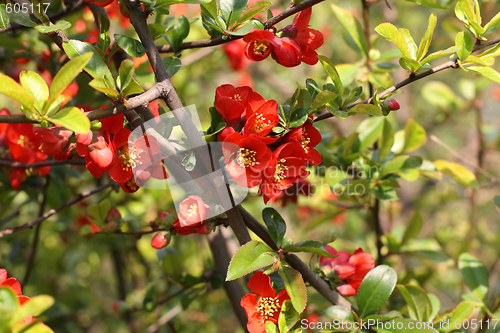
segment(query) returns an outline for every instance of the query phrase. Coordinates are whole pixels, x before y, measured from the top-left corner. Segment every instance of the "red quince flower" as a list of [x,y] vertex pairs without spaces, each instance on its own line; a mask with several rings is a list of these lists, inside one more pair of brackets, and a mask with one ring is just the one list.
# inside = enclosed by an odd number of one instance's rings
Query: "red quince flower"
[[253,61],[261,61],[269,56],[273,48],[273,42],[275,38],[274,34],[270,31],[264,30],[254,30],[243,37],[243,41],[247,43],[244,50],[245,56],[249,59]]
[[224,158],[225,167],[229,174],[236,183],[242,186],[246,186],[250,188],[258,185],[262,178],[262,172],[268,165],[272,158],[272,152],[256,135],[252,134],[248,137],[243,137],[240,133],[236,132],[226,138],[222,146]]
[[210,207],[204,203],[203,199],[196,195],[192,195],[182,201],[179,205],[179,210],[178,219],[181,227],[194,226],[199,224],[204,221],[208,214],[210,217]]
[[89,218],[83,215],[82,215],[77,218],[77,222],[80,230],[83,226],[88,225],[90,225],[91,231],[92,234],[97,233],[102,231],[102,229],[98,226],[90,221]]
[[285,143],[276,149],[273,153],[273,158],[268,167],[263,172],[263,179],[260,190],[264,197],[264,202],[267,203],[272,198],[279,196],[282,191],[290,188],[293,184],[305,179],[311,173],[306,170],[306,161],[303,159],[295,155],[295,147],[293,143]]
[[245,295],[241,300],[241,305],[244,309],[248,318],[247,330],[251,333],[265,333],[265,322],[270,321],[277,324],[283,303],[290,298],[285,289],[281,291],[276,295],[276,291],[271,287],[270,277],[259,271],[253,275],[247,284],[252,293]]
[[215,101],[215,106],[217,110],[221,115],[229,126],[235,126],[239,121],[242,115],[245,111],[247,107],[247,101],[249,94],[251,94],[253,90],[249,87],[245,86],[241,87],[235,87],[229,84],[219,86],[216,90]]
[[226,55],[233,70],[236,71],[245,70],[251,62],[245,55],[245,48],[247,44],[241,39],[237,39],[228,43],[223,44],[223,49]]
[[322,162],[322,158],[318,151],[313,148],[321,142],[322,138],[320,133],[313,125],[311,115],[311,121],[307,120],[302,126],[293,129],[287,134],[283,138],[283,143],[292,142],[296,146],[297,152],[297,156],[304,158],[308,163],[314,165],[318,165]]
[[301,49],[298,43],[288,37],[284,37],[282,38],[275,38],[273,41],[273,47],[272,58],[277,62],[283,66],[288,67],[294,67],[300,65],[302,58],[302,54]]
[[248,104],[246,114],[246,122],[244,128],[244,135],[247,136],[254,134],[260,137],[264,143],[269,144],[275,142],[278,138],[265,138],[265,136],[271,132],[272,128],[279,124],[278,103],[273,100],[266,101],[261,95],[253,91],[248,98]]
[[[0,269],[0,286],[7,287],[9,287],[14,293],[17,297],[18,302],[19,300],[19,305],[23,305],[26,301],[30,300],[30,298],[22,295],[21,286],[17,279],[13,278],[7,278],[7,271],[4,269]],[[18,324],[23,323],[21,324],[30,323],[36,320],[35,319],[30,315],[25,318],[21,320]]]
[[41,140],[40,150],[46,154],[53,157],[57,160],[64,160],[68,158],[72,151],[76,146],[75,142],[71,144],[69,140],[73,133],[72,131],[66,130],[59,126],[56,126],[49,129],[38,127],[33,128],[33,132],[35,136]]
[[311,7],[308,8],[303,10],[296,15],[292,24],[286,27],[282,30],[282,34],[284,37],[288,37],[297,42],[300,48],[302,56],[301,61],[311,65],[315,65],[318,61],[316,49],[322,45],[324,40],[323,35],[320,31],[308,28],[312,11]]
[[337,287],[337,289],[343,296],[351,296],[356,295],[363,279],[369,271],[375,267],[375,264],[373,256],[367,253],[363,252],[361,248],[357,249],[352,255],[346,251],[337,252],[332,246],[326,246],[325,249],[331,254],[338,257],[333,258],[329,258],[322,256],[320,258],[320,266],[328,272],[333,269],[338,279],[346,282]]
[[10,124],[7,129],[5,136],[5,140],[14,160],[17,161],[27,163],[32,163],[46,160],[49,157],[38,149],[41,142],[33,133],[33,124]]

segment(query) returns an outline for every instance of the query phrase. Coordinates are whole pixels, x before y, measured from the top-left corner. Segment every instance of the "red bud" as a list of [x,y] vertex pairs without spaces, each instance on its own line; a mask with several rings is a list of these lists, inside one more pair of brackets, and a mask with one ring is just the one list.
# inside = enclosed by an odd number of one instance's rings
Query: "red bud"
[[390,111],[395,111],[400,109],[400,105],[394,98],[390,98],[386,100],[385,99],[385,103]]
[[167,246],[170,242],[171,238],[171,233],[167,231],[168,232],[160,232],[156,234],[153,238],[151,242],[152,247],[156,249],[160,249]]

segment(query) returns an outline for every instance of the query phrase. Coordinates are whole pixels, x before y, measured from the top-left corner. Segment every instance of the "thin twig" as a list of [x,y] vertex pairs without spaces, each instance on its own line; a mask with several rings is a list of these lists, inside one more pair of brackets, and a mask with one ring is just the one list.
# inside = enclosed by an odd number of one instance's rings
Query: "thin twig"
[[76,159],[71,159],[59,161],[54,160],[50,160],[41,162],[29,163],[24,163],[15,161],[5,160],[0,160],[0,166],[7,166],[13,168],[21,168],[28,169],[49,166],[64,165],[68,164],[73,165],[85,165],[85,160],[80,158]]
[[[187,49],[210,47],[223,44],[238,39],[245,37],[243,36],[227,36],[223,37],[216,37],[218,38],[200,40],[182,43],[180,47],[175,51],[170,45],[160,46],[157,47],[160,53],[169,53],[176,52]],[[264,24],[264,28],[265,30],[269,29],[278,23],[282,21],[292,15],[307,8],[311,7],[325,0],[306,0],[297,5],[289,7],[279,14],[268,20]]]
[[60,211],[80,201],[109,187],[118,185],[114,182],[110,182],[106,184],[98,187],[90,191],[84,192],[80,194],[73,199],[68,201],[58,208],[49,210],[49,211],[40,217],[33,221],[13,228],[7,228],[1,231],[0,232],[0,238],[6,235],[29,228],[31,228],[45,220]]

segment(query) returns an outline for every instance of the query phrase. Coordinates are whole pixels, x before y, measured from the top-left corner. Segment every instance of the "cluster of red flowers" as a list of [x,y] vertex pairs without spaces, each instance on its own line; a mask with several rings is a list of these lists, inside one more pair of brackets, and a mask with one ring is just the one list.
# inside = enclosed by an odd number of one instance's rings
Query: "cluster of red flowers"
[[356,295],[363,279],[369,271],[375,267],[375,264],[373,256],[367,253],[363,252],[361,248],[357,249],[352,255],[346,251],[341,251],[337,252],[332,246],[326,246],[327,251],[337,258],[329,258],[322,256],[320,258],[320,268],[328,275],[334,273],[337,280],[341,280],[341,284],[336,287],[339,293],[345,296],[351,296]]
[[[18,302],[19,300],[19,305],[23,305],[24,303],[30,299],[29,297],[22,295],[21,286],[17,279],[13,278],[7,278],[7,271],[4,269],[0,269],[0,287],[7,287],[11,289],[17,297]],[[24,324],[28,323],[31,323],[37,319],[35,318],[34,318],[30,315],[19,322]]]
[[292,129],[283,136],[273,136],[272,129],[279,124],[278,103],[273,100],[266,101],[262,96],[248,87],[234,87],[230,85],[222,85],[216,89],[215,107],[228,126],[218,134],[218,140],[224,142],[222,146],[226,171],[237,184],[251,188],[260,184],[260,192],[264,197],[266,203],[273,198],[279,197],[283,191],[306,178],[310,174],[306,169],[307,163],[317,165],[322,162],[321,155],[314,148],[321,140],[321,135],[313,125],[311,117],[302,126]]
[[272,288],[271,284],[270,277],[259,271],[254,274],[250,279],[247,285],[252,293],[245,295],[241,300],[241,305],[244,309],[248,318],[247,330],[251,333],[265,333],[265,322],[270,321],[277,324],[283,303],[290,298],[285,289],[281,291],[276,295],[276,291]]
[[274,60],[286,67],[292,67],[297,66],[302,62],[311,65],[316,64],[318,60],[316,51],[323,43],[323,37],[322,32],[308,28],[312,10],[311,7],[300,12],[296,15],[292,24],[279,31],[276,37],[272,31],[262,30],[255,30],[245,36],[243,39],[247,44],[245,48],[245,54],[248,59],[255,61],[260,61],[266,58],[271,54]]

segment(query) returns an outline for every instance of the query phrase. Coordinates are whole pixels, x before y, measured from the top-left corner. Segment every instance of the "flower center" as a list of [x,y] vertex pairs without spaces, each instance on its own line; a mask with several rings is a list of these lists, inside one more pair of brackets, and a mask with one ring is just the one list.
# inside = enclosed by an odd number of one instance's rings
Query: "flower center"
[[308,144],[309,144],[311,140],[310,138],[306,138],[307,132],[306,134],[305,129],[303,129],[302,140],[302,146],[306,154],[307,152],[308,154],[309,150]]
[[273,317],[274,313],[280,311],[279,302],[277,298],[269,297],[265,297],[260,299],[259,304],[256,308],[256,312],[260,314],[265,319],[262,321],[265,321],[271,317]]
[[24,148],[25,147],[33,149],[34,147],[33,143],[31,142],[27,136],[21,135],[20,134],[17,144]]
[[254,54],[264,55],[268,50],[269,49],[268,42],[262,41],[255,41],[254,44],[254,49],[253,47]]
[[263,130],[268,126],[271,125],[271,121],[269,120],[266,121],[266,120],[263,115],[264,114],[258,114],[256,117],[254,128],[255,128],[257,132],[261,132]]
[[186,217],[188,218],[197,213],[198,209],[198,207],[196,203],[192,204],[191,204],[187,212],[187,213]]
[[274,181],[279,182],[283,179],[287,178],[286,177],[285,172],[289,168],[283,164],[287,161],[283,158],[279,160],[277,165],[274,177]]
[[119,156],[122,161],[122,169],[128,171],[130,167],[135,168],[138,164],[142,164],[142,161],[140,161],[140,155],[144,151],[133,146],[129,146],[128,149],[124,147],[119,154]]
[[256,152],[253,150],[246,148],[240,148],[237,153],[236,162],[241,166],[247,168],[260,163],[256,161]]
[[235,94],[231,99],[237,101],[241,101],[242,99],[240,95],[239,94]]

